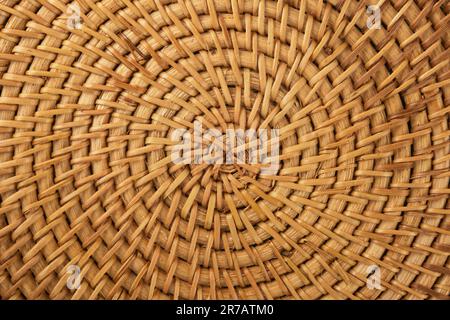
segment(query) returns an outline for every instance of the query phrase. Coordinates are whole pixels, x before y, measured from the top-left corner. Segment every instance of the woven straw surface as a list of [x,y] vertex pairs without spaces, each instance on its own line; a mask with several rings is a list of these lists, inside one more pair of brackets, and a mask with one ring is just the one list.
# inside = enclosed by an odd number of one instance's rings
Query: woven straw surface
[[[369,28],[367,6],[376,2],[349,0],[288,0],[274,1],[242,0],[2,0],[0,4],[0,299],[289,299],[446,299],[450,295],[449,115],[449,1],[430,0],[380,0],[381,28]],[[178,127],[192,130],[194,119],[217,128],[280,128],[280,170],[272,176],[263,176],[256,165],[176,165],[170,160],[171,132]],[[368,266],[380,267],[381,289],[367,287]],[[79,289],[69,287],[71,265],[82,271]],[[81,25],[68,25],[72,4],[80,8]]]

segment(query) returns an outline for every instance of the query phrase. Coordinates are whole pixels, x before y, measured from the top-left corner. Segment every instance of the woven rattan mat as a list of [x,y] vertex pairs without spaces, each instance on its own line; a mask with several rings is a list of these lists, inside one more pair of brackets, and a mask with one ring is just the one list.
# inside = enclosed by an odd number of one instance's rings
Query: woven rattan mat
[[[446,0],[285,0],[275,1],[243,0],[1,0],[0,13],[0,299],[446,299],[450,293],[449,115],[450,107],[449,39],[450,7]],[[211,129],[264,129],[279,133],[279,167],[273,174],[262,174],[263,165],[248,163],[176,163],[170,158],[176,144],[171,135],[179,128],[191,134],[197,121]]]

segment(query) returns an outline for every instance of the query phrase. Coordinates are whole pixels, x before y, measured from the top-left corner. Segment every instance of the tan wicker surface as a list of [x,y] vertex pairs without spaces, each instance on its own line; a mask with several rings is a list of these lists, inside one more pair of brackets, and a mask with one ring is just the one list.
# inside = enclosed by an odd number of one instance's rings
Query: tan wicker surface
[[[444,299],[450,297],[450,215],[449,192],[450,134],[449,1],[428,0],[380,0],[381,28],[368,28],[368,5],[377,1],[335,0],[282,0],[277,2],[252,0],[78,0],[81,20],[80,28],[69,26],[68,0],[2,0],[0,8],[0,299],[339,299]],[[193,120],[202,120],[212,127],[279,128],[281,135],[281,169],[273,176],[260,176],[258,167],[246,165],[176,165],[170,161],[170,133],[177,128],[192,128]],[[367,287],[367,268],[376,264],[381,272],[381,289]],[[79,266],[82,276],[79,289],[68,289],[69,266]]]

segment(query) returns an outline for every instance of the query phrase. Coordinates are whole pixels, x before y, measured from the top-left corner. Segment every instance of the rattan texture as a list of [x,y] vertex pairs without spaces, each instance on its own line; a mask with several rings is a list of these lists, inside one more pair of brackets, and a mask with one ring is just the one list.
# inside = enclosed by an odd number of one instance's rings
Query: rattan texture
[[[318,0],[259,1],[255,0],[77,0],[3,0],[0,5],[0,299],[447,299],[450,294],[450,211],[449,196],[450,160],[449,1],[403,0],[394,1]],[[171,132],[179,127],[192,130],[195,119],[217,128],[279,128],[281,141],[281,169],[272,176],[262,176],[257,165],[176,165],[170,160]],[[379,4],[382,28],[367,28],[367,5]],[[381,269],[381,290],[367,287],[367,267],[376,264]],[[78,290],[67,287],[70,265],[80,266],[82,279]],[[67,9],[72,3],[80,6],[81,28],[69,27]]]

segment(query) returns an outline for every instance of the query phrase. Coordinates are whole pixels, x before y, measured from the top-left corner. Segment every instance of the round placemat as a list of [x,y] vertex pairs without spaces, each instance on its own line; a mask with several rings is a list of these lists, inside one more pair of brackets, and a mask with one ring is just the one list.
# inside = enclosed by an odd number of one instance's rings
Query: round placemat
[[[450,162],[449,1],[428,0],[368,1],[342,0],[287,0],[283,1],[233,0],[48,0],[4,0],[0,7],[0,299],[447,299],[450,293],[450,243],[449,194]],[[179,128],[193,134],[195,122],[224,133],[228,129],[266,129],[279,133],[279,167],[270,174],[262,174],[262,166],[251,163],[175,163],[171,156],[176,142],[172,136]]]

